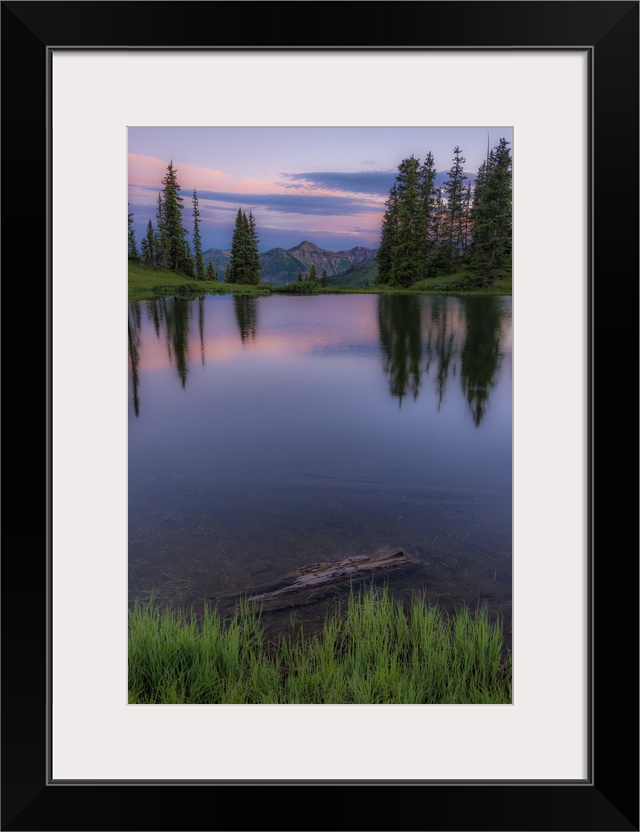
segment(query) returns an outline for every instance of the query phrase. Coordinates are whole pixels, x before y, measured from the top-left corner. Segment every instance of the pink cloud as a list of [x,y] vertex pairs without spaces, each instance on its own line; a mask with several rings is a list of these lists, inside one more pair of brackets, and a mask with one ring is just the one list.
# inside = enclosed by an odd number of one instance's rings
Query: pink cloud
[[[175,159],[173,163],[178,174],[178,178],[182,189],[214,188],[227,190],[233,181],[232,177],[219,170],[199,167],[187,164],[181,164]],[[167,171],[168,161],[129,152],[128,160],[129,164],[129,181],[131,185],[160,186],[163,178]]]
[[[194,190],[233,192],[240,194],[271,193],[289,193],[289,189],[279,185],[252,178],[238,178],[217,169],[194,165],[173,160],[174,167],[182,190],[190,191]],[[168,161],[129,152],[129,181],[131,186],[140,185],[160,187],[168,165]]]
[[[297,192],[308,193],[308,189],[303,181],[297,188],[289,183],[281,184],[248,177],[235,177],[218,169],[183,163],[174,158],[173,163],[178,175],[178,179],[182,190],[213,191],[231,192],[239,194],[289,194]],[[168,161],[154,157],[129,152],[129,179],[130,187],[143,186],[160,188],[162,179],[166,173]],[[313,194],[319,196],[328,196],[335,195],[336,189],[325,187],[314,187]],[[369,194],[358,194],[354,191],[353,195],[374,203],[382,203],[382,198],[376,198]]]

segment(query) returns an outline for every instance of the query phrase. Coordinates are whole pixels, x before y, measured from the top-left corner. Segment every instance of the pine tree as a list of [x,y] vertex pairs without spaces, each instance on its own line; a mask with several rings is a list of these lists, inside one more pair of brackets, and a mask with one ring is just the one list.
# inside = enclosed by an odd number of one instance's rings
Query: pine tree
[[243,219],[244,216],[241,208],[239,208],[236,217],[230,252],[230,261],[225,274],[225,281],[229,283],[244,283],[244,264],[246,244],[245,241],[245,233]]
[[155,247],[156,257],[156,264],[165,269],[168,265],[167,242],[165,230],[163,202],[162,197],[162,193],[158,193],[156,216],[156,243]]
[[386,202],[386,210],[382,220],[380,244],[376,254],[376,259],[378,266],[378,270],[377,283],[386,284],[390,283],[393,252],[396,244],[397,232],[397,188],[395,184],[390,189],[389,197]]
[[466,160],[462,155],[461,150],[457,145],[454,149],[453,164],[449,171],[444,190],[446,194],[445,224],[443,246],[443,258],[446,269],[450,272],[454,271],[459,264],[462,258],[464,242],[464,224],[465,188],[464,183],[468,178],[464,173],[463,166]]
[[312,264],[307,280],[314,285],[318,283],[318,275],[317,270],[315,264]]
[[141,243],[142,259],[145,265],[150,266],[154,265],[156,262],[156,234],[150,219],[147,226],[147,232]]
[[185,257],[184,264],[182,270],[183,272],[191,277],[195,277],[194,270],[194,257],[190,247],[189,242],[185,239]]
[[192,270],[187,253],[186,239],[187,231],[182,224],[183,199],[180,195],[180,186],[177,179],[177,172],[170,160],[167,171],[162,181],[163,188],[162,197],[163,229],[165,240],[165,251],[168,267],[175,270],[184,271],[189,274]]
[[248,219],[246,215],[239,207],[236,219],[232,240],[229,266],[227,267],[225,281],[231,283],[257,285],[260,281],[260,272],[261,266],[258,251],[258,238],[252,213]]
[[303,281],[302,274],[301,272],[298,272],[297,278],[297,282],[301,282]]
[[128,258],[135,261],[140,260],[135,238],[135,232],[133,228],[133,212],[128,212]]
[[445,213],[446,207],[442,195],[442,189],[437,187],[436,191],[433,227],[433,235],[436,251],[442,246],[444,231]]
[[260,274],[262,266],[260,260],[258,247],[259,243],[255,220],[250,210],[249,217],[248,256],[248,277],[251,284],[256,285],[260,283]]
[[476,281],[484,285],[491,285],[496,278],[511,275],[512,241],[512,165],[509,144],[503,137],[490,153],[487,160],[479,169],[476,181],[474,205],[473,253],[471,259],[471,266],[476,276]]
[[193,196],[193,208],[194,226],[193,237],[194,259],[194,270],[196,279],[201,280],[205,280],[205,271],[202,248],[201,237],[199,227],[199,218],[200,214],[198,206],[198,202],[196,189],[194,187]]
[[216,273],[213,265],[213,261],[209,260],[207,266],[207,280],[216,281],[219,279]]
[[420,169],[420,180],[422,207],[422,211],[425,226],[424,231],[423,264],[422,273],[423,277],[429,276],[432,270],[436,246],[437,232],[437,192],[435,186],[436,170],[432,153],[428,152]]
[[469,182],[465,191],[463,215],[463,241],[462,248],[463,258],[466,260],[470,250],[471,240],[471,232],[473,221],[473,207],[471,182]]
[[392,257],[390,281],[392,285],[408,287],[422,276],[424,265],[423,253],[424,249],[425,221],[420,179],[419,159],[412,155],[400,163],[396,180],[397,192],[397,217],[396,243],[392,250]]
[[327,276],[326,269],[323,269],[321,279],[321,284],[322,288],[327,288],[328,282]]

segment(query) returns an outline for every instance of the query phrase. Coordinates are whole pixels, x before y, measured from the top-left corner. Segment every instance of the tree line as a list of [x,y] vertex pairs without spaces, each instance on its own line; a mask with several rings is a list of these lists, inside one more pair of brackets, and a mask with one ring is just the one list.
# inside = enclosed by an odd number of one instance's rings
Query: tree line
[[328,279],[326,269],[323,269],[321,277],[319,277],[315,264],[312,264],[310,270],[303,276],[303,272],[298,272],[297,277],[297,283],[307,283],[316,286],[320,285],[322,288],[326,288],[328,284]]
[[[213,262],[209,261],[205,270],[200,227],[200,214],[197,191],[194,187],[192,199],[193,232],[190,245],[187,229],[183,226],[184,199],[181,195],[176,171],[171,160],[161,182],[162,188],[158,195],[156,213],[156,226],[150,219],[139,251],[133,227],[133,212],[128,212],[128,253],[129,259],[147,266],[174,270],[199,280],[218,280]],[[240,207],[236,216],[231,246],[230,262],[225,273],[225,283],[259,284],[260,280],[260,263],[258,249],[258,237],[255,220],[250,211],[248,217]]]
[[435,186],[436,172],[433,154],[428,152],[423,163],[413,155],[400,162],[395,182],[390,190],[382,223],[380,244],[376,257],[378,265],[377,283],[407,287],[424,278],[466,271],[470,281],[479,286],[490,286],[497,278],[511,276],[512,236],[512,168],[509,144],[504,138],[491,150],[478,170],[474,187],[463,170],[466,161],[458,145],[454,149],[451,167],[442,188]]

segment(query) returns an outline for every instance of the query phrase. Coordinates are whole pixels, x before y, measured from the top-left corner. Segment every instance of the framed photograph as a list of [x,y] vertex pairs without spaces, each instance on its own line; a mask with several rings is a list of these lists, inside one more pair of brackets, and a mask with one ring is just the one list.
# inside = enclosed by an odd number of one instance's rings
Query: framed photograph
[[[36,492],[30,465],[17,468],[20,497],[47,504],[44,536],[23,520],[20,544],[3,562],[5,624],[2,829],[273,829],[638,830],[637,701],[637,538],[628,554],[628,488],[622,475],[630,431],[637,431],[636,395],[630,408],[626,390],[636,390],[638,271],[638,2],[366,3],[2,3],[2,7],[5,129],[5,290],[13,285],[12,273],[44,277],[43,316],[22,343],[32,367],[45,360],[46,442],[39,449],[46,462],[45,488]],[[127,699],[128,503],[127,314],[124,206],[131,183],[126,152],[136,152],[136,188],[160,156],[133,141],[134,130],[234,130],[237,144],[249,134],[253,183],[272,162],[256,131],[314,131],[339,130],[457,129],[506,127],[513,150],[513,698],[509,704],[437,705],[131,705]],[[255,321],[245,307],[234,312],[243,340],[251,338]],[[10,389],[23,394],[36,386],[23,370]],[[613,382],[634,357],[632,382]],[[320,247],[337,251],[340,244],[326,236]],[[171,574],[165,580],[179,593],[182,582]],[[320,171],[311,150],[307,170]],[[156,437],[159,454],[171,439]]]

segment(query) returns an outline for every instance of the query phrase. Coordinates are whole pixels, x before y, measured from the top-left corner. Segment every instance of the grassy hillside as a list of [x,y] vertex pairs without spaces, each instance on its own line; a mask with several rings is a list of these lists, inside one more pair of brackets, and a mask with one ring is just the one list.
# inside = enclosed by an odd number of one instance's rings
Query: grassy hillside
[[378,267],[375,259],[369,259],[353,265],[344,272],[328,280],[329,286],[362,287],[366,284],[371,285],[375,283],[378,275]]
[[236,286],[219,281],[199,281],[186,275],[176,271],[154,267],[147,267],[130,260],[128,270],[128,285],[129,295],[147,294],[156,295],[182,293],[204,294],[227,293],[239,292],[246,293],[269,294],[269,288],[261,286]]
[[276,248],[267,251],[260,255],[260,260],[262,264],[262,269],[261,273],[265,282],[277,284],[290,282],[296,280],[298,272],[305,274],[310,270],[310,265],[282,248]]

